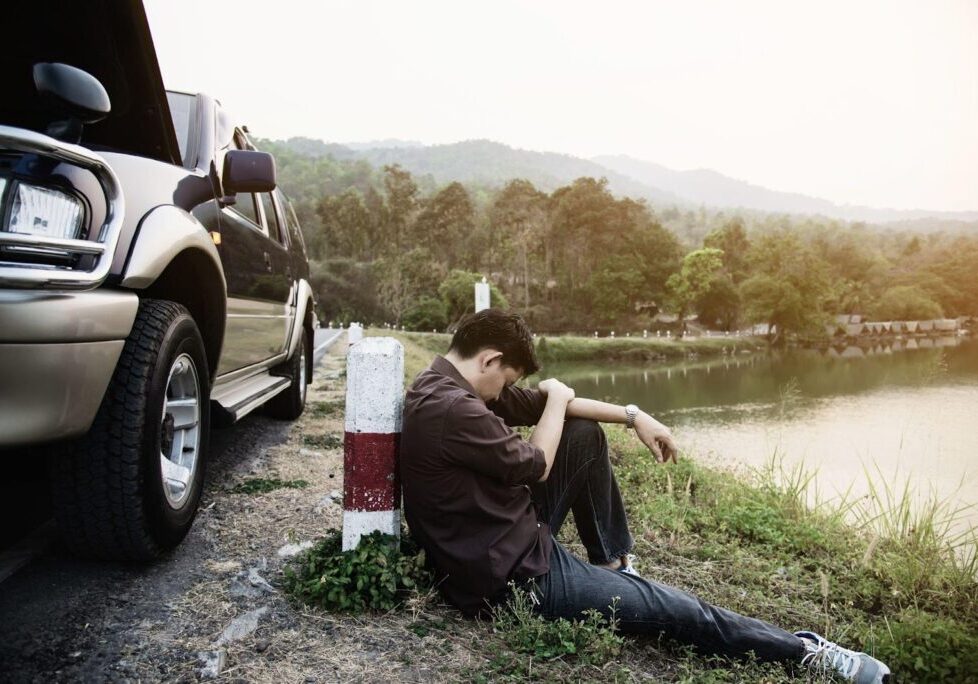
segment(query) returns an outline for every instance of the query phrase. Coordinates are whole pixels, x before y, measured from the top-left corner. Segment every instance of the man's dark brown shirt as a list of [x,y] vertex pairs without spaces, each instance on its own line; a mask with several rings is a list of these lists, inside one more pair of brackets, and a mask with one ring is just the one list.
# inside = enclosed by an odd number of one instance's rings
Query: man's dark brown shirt
[[543,412],[546,398],[538,391],[514,387],[505,387],[498,400],[486,404],[449,361],[437,356],[429,368],[419,374],[406,394],[400,449],[400,465],[406,520],[443,579],[440,587],[445,596],[467,614],[476,614],[504,593],[508,581],[540,576],[548,571],[552,543],[548,525],[538,522],[529,487],[540,479],[546,467],[543,451],[521,438],[509,426],[536,424]]

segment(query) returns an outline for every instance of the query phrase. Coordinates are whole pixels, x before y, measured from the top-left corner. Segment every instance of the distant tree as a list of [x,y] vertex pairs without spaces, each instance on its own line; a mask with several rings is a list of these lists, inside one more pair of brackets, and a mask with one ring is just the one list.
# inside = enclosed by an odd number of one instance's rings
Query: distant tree
[[762,235],[753,242],[748,261],[753,274],[739,286],[748,321],[767,323],[771,332],[770,340],[772,344],[784,341],[788,333],[817,333],[823,318],[823,306],[830,281],[827,265],[810,246],[806,244],[796,232],[783,229]]
[[738,324],[742,305],[740,293],[731,276],[726,273],[719,273],[709,284],[707,288],[694,303],[700,322],[706,325],[728,331],[734,329]]
[[589,296],[595,319],[604,324],[609,324],[629,313],[635,301],[640,295],[643,282],[643,265],[635,255],[608,259],[593,272],[586,285],[585,290]]
[[731,219],[721,227],[710,232],[704,239],[704,247],[719,249],[723,251],[723,265],[735,285],[743,280],[747,273],[747,259],[750,245],[742,218],[736,217]]
[[695,303],[705,295],[723,267],[723,251],[713,248],[703,248],[689,253],[684,257],[680,271],[670,276],[667,281],[668,297],[671,307],[677,315],[681,326],[685,329],[685,318]]
[[935,301],[922,289],[916,286],[903,285],[890,288],[886,291],[875,305],[870,313],[875,320],[925,320],[943,317],[943,312],[939,304]]
[[421,296],[434,294],[445,272],[435,264],[430,251],[424,248],[417,247],[400,254],[390,254],[375,261],[375,271],[378,281],[378,293],[385,308],[389,311],[394,323],[400,326],[404,315]]
[[547,222],[547,196],[535,188],[529,181],[517,179],[509,182],[496,197],[490,209],[490,230],[494,234],[491,242],[492,246],[503,245],[503,254],[514,254],[516,263],[508,264],[504,270],[519,273],[518,278],[522,285],[523,310],[529,309],[531,305],[530,290],[532,275],[531,264],[533,253],[544,248],[545,231]]
[[447,323],[445,302],[441,299],[427,295],[422,295],[411,304],[404,313],[402,320],[403,325],[410,330],[420,331],[445,330]]
[[376,227],[374,218],[367,208],[359,191],[351,188],[340,195],[323,197],[317,210],[324,232],[325,241],[330,257],[347,257],[360,261],[372,259],[376,237]]
[[383,224],[385,228],[383,238],[390,252],[396,254],[409,245],[411,229],[415,220],[418,207],[418,187],[409,172],[396,165],[384,166],[384,177],[383,181],[386,195],[385,215]]
[[443,188],[433,197],[423,203],[422,208],[414,224],[412,234],[414,244],[426,247],[449,268],[456,266],[466,240],[473,230],[475,221],[473,205],[468,192],[461,183],[453,182]]

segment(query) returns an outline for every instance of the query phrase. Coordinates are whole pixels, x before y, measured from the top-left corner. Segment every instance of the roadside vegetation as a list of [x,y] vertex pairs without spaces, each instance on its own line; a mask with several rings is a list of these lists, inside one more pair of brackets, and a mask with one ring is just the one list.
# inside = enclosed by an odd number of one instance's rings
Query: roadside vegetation
[[[954,522],[961,512],[939,501],[916,506],[911,491],[878,483],[867,498],[852,501],[812,502],[813,474],[784,468],[776,461],[761,472],[735,474],[698,463],[693,453],[670,465],[656,464],[632,434],[617,426],[607,426],[608,438],[635,535],[639,569],[646,577],[688,590],[715,604],[773,622],[789,630],[811,629],[839,642],[874,654],[889,664],[901,681],[978,681],[978,568],[975,533],[958,534]],[[579,620],[546,622],[533,615],[526,597],[518,593],[483,622],[466,621],[441,601],[422,571],[423,559],[409,541],[399,546],[377,538],[358,551],[340,555],[336,532],[298,558],[285,575],[285,586],[295,602],[333,611],[365,609],[384,612],[391,631],[406,631],[449,653],[464,643],[465,665],[446,659],[439,668],[444,677],[483,681],[553,681],[654,679],[687,682],[767,681],[810,681],[810,674],[800,669],[703,657],[667,640],[617,636],[612,625],[595,615],[581,615]],[[444,336],[396,334],[406,346],[407,375],[413,377],[447,341]],[[570,520],[559,538],[581,554]]]

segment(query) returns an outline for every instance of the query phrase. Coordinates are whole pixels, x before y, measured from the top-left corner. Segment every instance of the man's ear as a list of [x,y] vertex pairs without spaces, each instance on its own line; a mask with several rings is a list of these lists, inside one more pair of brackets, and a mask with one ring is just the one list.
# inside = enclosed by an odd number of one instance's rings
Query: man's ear
[[501,357],[503,356],[502,352],[490,349],[485,349],[480,355],[480,370],[484,371],[488,369],[492,362],[499,359],[501,363]]

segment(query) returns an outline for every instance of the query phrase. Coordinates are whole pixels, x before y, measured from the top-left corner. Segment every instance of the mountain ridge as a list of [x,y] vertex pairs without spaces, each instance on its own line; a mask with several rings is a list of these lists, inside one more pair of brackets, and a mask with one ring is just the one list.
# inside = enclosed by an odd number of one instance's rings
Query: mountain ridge
[[678,170],[625,155],[601,155],[588,159],[564,153],[527,150],[486,139],[476,139],[444,144],[428,145],[393,138],[365,143],[330,143],[305,137],[294,137],[283,142],[295,151],[310,156],[330,155],[339,159],[363,160],[375,166],[398,164],[414,174],[429,175],[438,183],[465,182],[499,186],[514,178],[525,178],[542,190],[551,191],[582,176],[606,178],[611,192],[661,205],[691,208],[704,206],[719,210],[744,210],[780,214],[807,215],[878,224],[903,224],[907,227],[925,221],[937,222],[938,226],[959,229],[978,228],[978,211],[905,210],[836,203],[826,199],[795,192],[779,191],[728,176],[712,169]]

